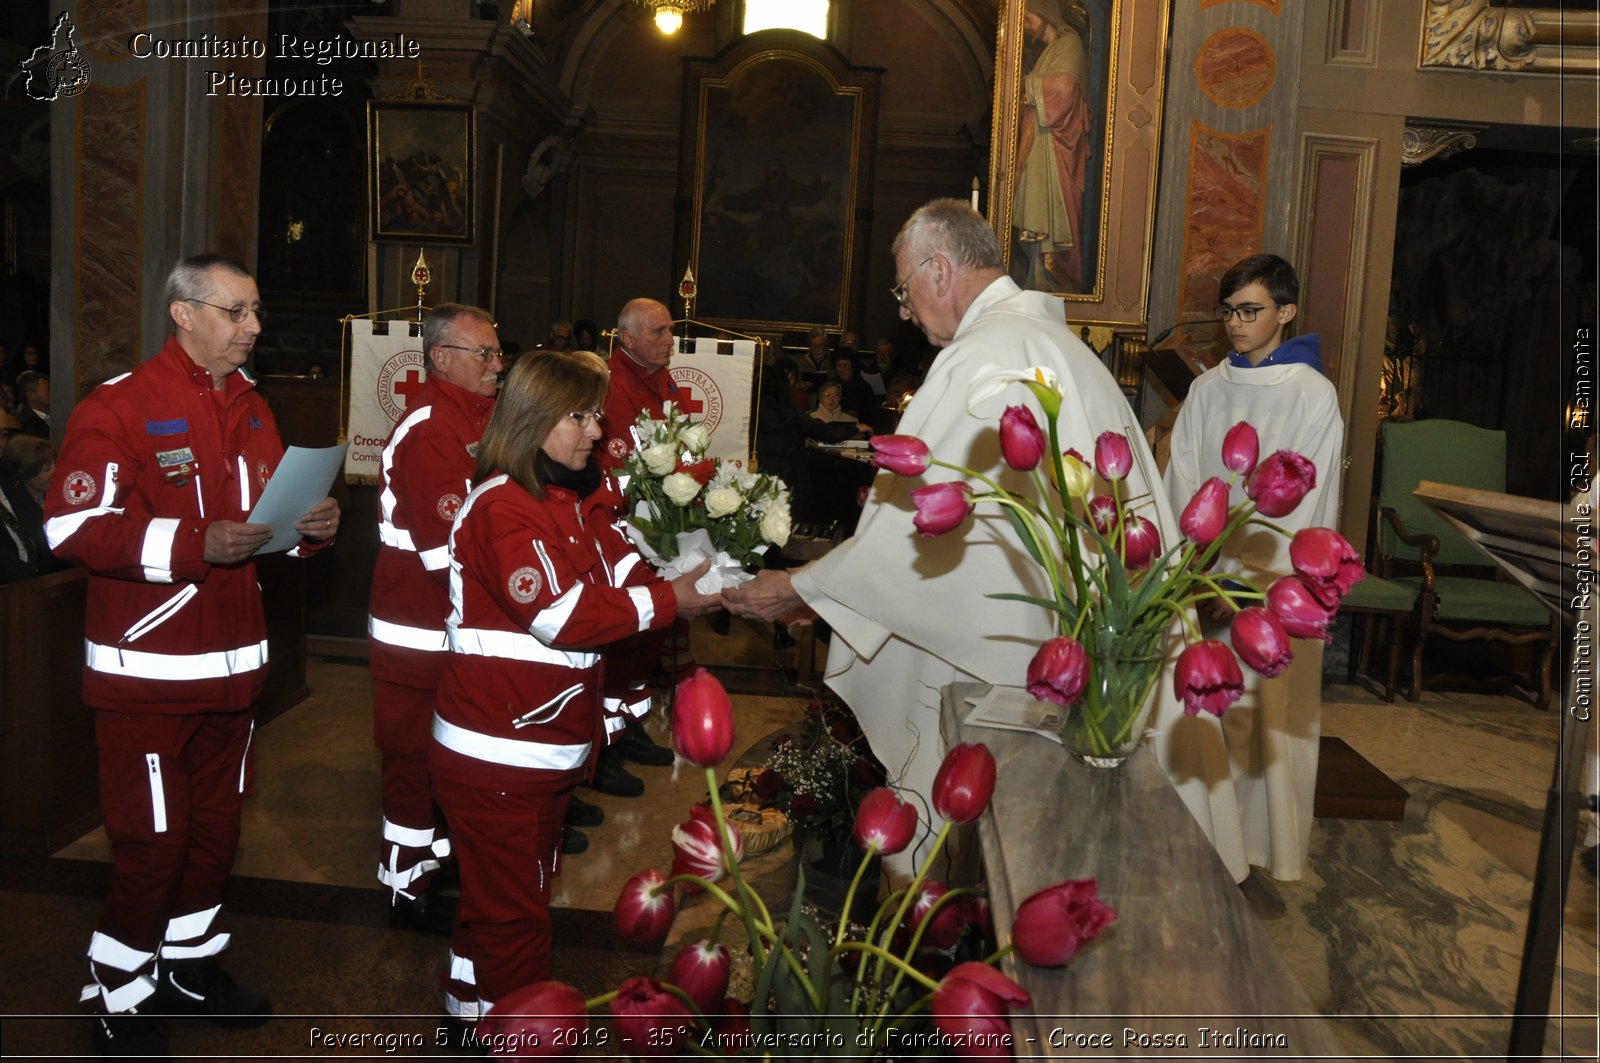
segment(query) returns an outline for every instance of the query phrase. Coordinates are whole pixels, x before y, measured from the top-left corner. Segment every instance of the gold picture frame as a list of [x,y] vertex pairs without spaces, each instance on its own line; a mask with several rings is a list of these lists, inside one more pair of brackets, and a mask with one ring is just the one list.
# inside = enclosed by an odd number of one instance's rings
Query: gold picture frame
[[1419,69],[1447,69],[1525,74],[1597,76],[1600,72],[1600,14],[1593,10],[1568,10],[1557,4],[1538,6],[1506,4],[1501,0],[1427,0],[1423,8]]
[[696,283],[695,312],[701,319],[756,331],[820,327],[837,332],[855,319],[864,303],[868,228],[857,205],[871,189],[881,71],[849,67],[831,48],[799,35],[756,34],[732,45],[714,59],[686,60],[676,257],[692,266]]
[[1070,319],[1096,325],[1142,327],[1146,324],[1169,12],[1166,0],[1002,0],[999,19],[990,172],[990,217],[1004,252],[1008,271],[1025,287],[1051,292],[1066,300]]

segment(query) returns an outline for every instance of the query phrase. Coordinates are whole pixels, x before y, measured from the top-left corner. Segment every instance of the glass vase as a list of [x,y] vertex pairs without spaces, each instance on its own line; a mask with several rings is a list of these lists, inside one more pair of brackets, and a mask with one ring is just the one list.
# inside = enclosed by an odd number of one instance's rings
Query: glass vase
[[1108,651],[1090,652],[1090,673],[1083,697],[1065,713],[1060,732],[1066,750],[1077,759],[1093,767],[1111,769],[1118,767],[1131,755],[1143,739],[1154,702],[1155,684],[1162,672],[1163,660],[1159,654],[1134,653],[1112,648]]

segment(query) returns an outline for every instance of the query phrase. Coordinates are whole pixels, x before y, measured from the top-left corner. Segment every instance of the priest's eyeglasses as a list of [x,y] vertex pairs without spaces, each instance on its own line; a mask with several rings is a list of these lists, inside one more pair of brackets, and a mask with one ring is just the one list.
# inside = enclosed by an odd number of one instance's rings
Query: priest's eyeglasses
[[1282,304],[1271,304],[1267,306],[1253,305],[1230,306],[1226,304],[1221,304],[1215,307],[1215,312],[1219,320],[1226,322],[1235,317],[1242,323],[1248,324],[1254,323],[1262,310],[1276,308]]
[[460,350],[465,351],[485,363],[495,359],[503,359],[503,353],[502,349],[487,347],[468,347],[459,345],[436,343],[436,347]]
[[891,289],[891,294],[898,305],[905,305],[909,294],[908,288],[911,278],[922,268],[936,256],[930,256],[921,261],[908,275],[905,279]]
[[186,298],[185,301],[217,309],[226,314],[233,323],[242,323],[248,314],[254,313],[258,323],[264,324],[266,315],[264,310],[259,306],[252,307],[241,304],[237,304],[230,306],[223,306],[194,298]]
[[580,429],[585,429],[592,423],[600,419],[604,411],[596,410],[580,411],[570,412],[567,416],[577,423]]

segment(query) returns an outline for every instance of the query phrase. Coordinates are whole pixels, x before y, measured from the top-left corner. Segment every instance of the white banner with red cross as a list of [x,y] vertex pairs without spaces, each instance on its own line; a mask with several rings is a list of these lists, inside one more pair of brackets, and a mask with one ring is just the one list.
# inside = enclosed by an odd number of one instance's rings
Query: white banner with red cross
[[351,319],[351,360],[349,406],[349,443],[344,472],[348,483],[378,484],[383,447],[394,425],[404,416],[408,396],[420,388],[426,378],[421,337],[411,335],[412,322],[404,320],[378,321]]
[[703,423],[711,435],[707,457],[733,460],[743,468],[749,465],[751,446],[751,419],[756,353],[755,341],[746,339],[680,338],[669,370],[679,393],[675,403],[696,423]]

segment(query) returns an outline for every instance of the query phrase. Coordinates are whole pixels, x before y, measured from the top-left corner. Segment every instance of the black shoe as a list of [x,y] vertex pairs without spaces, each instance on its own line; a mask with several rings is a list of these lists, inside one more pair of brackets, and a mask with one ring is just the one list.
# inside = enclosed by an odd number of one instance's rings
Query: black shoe
[[394,894],[389,911],[389,924],[392,929],[412,931],[425,934],[448,935],[452,933],[455,920],[455,905],[446,898],[430,888],[414,898]]
[[714,632],[720,636],[727,636],[731,629],[731,614],[725,609],[721,609],[709,619],[709,625]]
[[583,832],[569,826],[565,828],[563,833],[562,850],[563,855],[578,855],[588,850],[589,844],[588,838]]
[[612,749],[606,749],[600,754],[594,778],[584,784],[602,793],[620,797],[640,797],[644,792],[644,784],[641,779],[627,771],[620,756]]
[[145,1010],[160,1015],[197,1015],[220,1026],[235,1028],[248,1028],[263,1025],[272,1014],[272,1004],[266,996],[238,985],[213,956],[194,959],[158,961],[158,980],[156,990]]
[[792,648],[797,645],[797,640],[792,637],[786,627],[781,624],[776,624],[772,643],[774,650],[780,650]]
[[626,726],[614,747],[624,759],[648,766],[670,766],[675,758],[672,750],[653,741],[642,723],[632,722]]
[[563,824],[569,828],[598,828],[605,820],[605,811],[598,806],[584,801],[574,794],[570,797]]
[[152,1015],[132,1011],[122,1013],[94,1016],[94,1044],[99,1055],[112,1058],[133,1057],[154,1057],[171,1059],[172,1055],[166,1027],[161,1020]]

